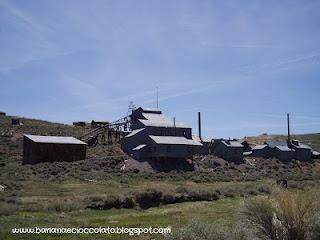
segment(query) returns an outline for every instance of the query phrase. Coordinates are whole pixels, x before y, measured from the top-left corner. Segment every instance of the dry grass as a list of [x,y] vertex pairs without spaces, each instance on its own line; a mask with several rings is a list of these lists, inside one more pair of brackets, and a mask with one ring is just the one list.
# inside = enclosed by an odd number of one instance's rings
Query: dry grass
[[309,226],[319,219],[317,217],[320,210],[320,205],[318,200],[320,196],[318,188],[313,188],[305,191],[293,192],[281,189],[275,188],[271,198],[261,197],[251,199],[246,201],[240,210],[240,221],[242,221],[253,227],[254,233],[263,239],[281,240],[285,239],[296,240],[313,239],[306,237],[314,235],[314,231]]
[[284,227],[287,233],[289,239],[304,239],[309,224],[311,220],[320,209],[320,204],[319,199],[320,195],[318,189],[312,189],[304,192],[292,193],[288,191],[281,191],[277,190],[274,195],[277,208],[277,217]]

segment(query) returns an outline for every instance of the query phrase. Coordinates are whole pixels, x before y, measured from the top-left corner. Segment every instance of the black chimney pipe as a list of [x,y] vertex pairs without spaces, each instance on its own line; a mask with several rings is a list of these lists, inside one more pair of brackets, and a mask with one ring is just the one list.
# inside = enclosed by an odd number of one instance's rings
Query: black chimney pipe
[[291,138],[290,135],[290,117],[288,112],[287,115],[287,126],[288,136],[288,140],[289,142]]
[[201,136],[202,138],[201,133],[201,114],[202,113],[198,112],[198,123],[199,137],[201,141]]

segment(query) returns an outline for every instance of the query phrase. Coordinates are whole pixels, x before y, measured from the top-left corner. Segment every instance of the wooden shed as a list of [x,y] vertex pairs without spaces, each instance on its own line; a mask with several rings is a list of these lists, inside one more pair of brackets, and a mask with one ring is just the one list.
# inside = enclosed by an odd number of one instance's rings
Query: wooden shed
[[24,135],[23,142],[23,163],[28,164],[35,164],[41,162],[66,161],[73,161],[82,160],[86,158],[86,146],[87,144],[73,137],[48,136],[28,135]]
[[271,149],[268,145],[264,144],[265,145],[257,145],[252,148],[252,156],[254,157],[271,158],[273,157],[273,152],[272,147]]
[[274,157],[278,158],[279,160],[283,162],[287,162],[291,161],[294,157],[295,152],[294,150],[289,148],[286,146],[277,146],[273,148],[274,153]]
[[290,148],[294,149],[295,151],[295,159],[302,161],[311,161],[312,159],[312,151],[311,147],[298,141],[299,140],[291,140],[289,143]]
[[22,124],[19,118],[12,118],[11,120],[11,124],[14,125],[21,125]]
[[74,127],[75,126],[84,127],[86,126],[86,122],[80,121],[76,122],[73,122]]
[[225,140],[221,139],[223,140],[215,140],[213,143],[213,153],[219,157],[220,157],[228,161],[229,162],[242,163],[243,161],[243,145],[239,142],[235,140]]

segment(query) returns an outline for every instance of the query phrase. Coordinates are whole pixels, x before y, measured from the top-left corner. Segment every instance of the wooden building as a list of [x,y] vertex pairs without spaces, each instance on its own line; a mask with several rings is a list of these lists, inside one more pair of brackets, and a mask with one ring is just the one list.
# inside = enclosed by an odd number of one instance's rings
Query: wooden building
[[230,162],[241,163],[243,162],[243,145],[239,142],[235,140],[229,140],[219,139],[221,140],[215,139],[212,146],[212,151],[215,155],[224,159]]
[[174,121],[176,119],[171,119],[162,114],[161,110],[140,107],[133,110],[131,116],[131,124],[132,132],[127,135],[122,139],[121,144],[123,150],[134,157],[136,159],[146,159],[179,158],[188,158],[197,153],[203,146],[201,143],[192,139],[192,128],[183,123]]
[[86,158],[86,148],[87,144],[73,137],[48,136],[28,135],[24,135],[23,142],[23,163],[28,164],[35,164],[41,162],[66,161],[73,161],[82,160]]
[[86,126],[86,122],[80,121],[76,122],[73,122],[74,127],[75,126],[84,127]]
[[289,145],[289,147],[295,150],[295,159],[302,161],[311,161],[312,159],[312,151],[311,147],[298,141],[299,140],[291,140],[288,145]]
[[266,144],[262,144],[264,145],[257,145],[252,148],[252,155],[250,156],[254,157],[271,158],[273,157],[273,152],[272,148],[271,148]]

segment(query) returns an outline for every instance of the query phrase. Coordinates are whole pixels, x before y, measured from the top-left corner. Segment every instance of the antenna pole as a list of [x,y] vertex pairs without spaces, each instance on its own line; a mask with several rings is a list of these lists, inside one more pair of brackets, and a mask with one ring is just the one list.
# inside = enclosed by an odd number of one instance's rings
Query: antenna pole
[[158,87],[156,87],[156,98],[157,110],[159,108],[158,101]]

